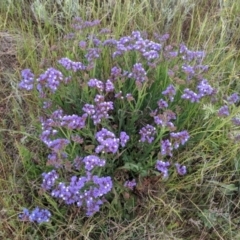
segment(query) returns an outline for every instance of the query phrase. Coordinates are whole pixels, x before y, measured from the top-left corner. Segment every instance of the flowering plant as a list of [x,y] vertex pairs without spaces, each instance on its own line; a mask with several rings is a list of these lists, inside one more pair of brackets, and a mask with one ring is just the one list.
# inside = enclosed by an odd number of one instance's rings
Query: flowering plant
[[[115,39],[110,36],[110,30],[102,29],[95,33],[98,29],[99,21],[85,22],[80,18],[75,18],[73,25],[75,32],[65,37],[67,47],[78,42],[78,48],[68,56],[60,59],[57,68],[51,67],[37,77],[28,69],[22,70],[22,80],[19,85],[23,90],[37,90],[46,114],[41,119],[42,132],[40,137],[42,141],[51,150],[46,164],[53,170],[43,173],[42,189],[66,204],[74,204],[85,209],[87,216],[91,216],[98,211],[105,200],[104,196],[114,187],[113,178],[119,169],[127,172],[128,176],[122,187],[133,189],[137,184],[136,179],[140,176],[161,175],[166,179],[172,171],[171,166],[175,166],[176,172],[181,176],[187,174],[187,167],[174,159],[174,154],[190,139],[190,135],[186,128],[189,120],[193,120],[198,108],[198,104],[204,96],[210,98],[215,94],[215,90],[203,76],[209,67],[202,64],[205,54],[201,51],[191,51],[183,43],[179,46],[168,45],[169,34],[162,35],[154,34],[154,40],[149,40],[147,34],[135,30],[131,35]],[[189,116],[190,111],[195,113]]]

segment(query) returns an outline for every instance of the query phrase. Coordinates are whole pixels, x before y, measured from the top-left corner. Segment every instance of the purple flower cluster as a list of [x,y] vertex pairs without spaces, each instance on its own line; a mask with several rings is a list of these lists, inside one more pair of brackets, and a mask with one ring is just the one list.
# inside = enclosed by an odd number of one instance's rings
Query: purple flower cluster
[[19,216],[19,217],[21,221],[26,221],[35,222],[39,224],[46,222],[49,222],[51,215],[51,214],[48,210],[44,209],[40,209],[39,207],[36,207],[31,213],[28,209],[24,208],[22,213]]
[[172,151],[173,149],[172,144],[167,138],[166,140],[162,140],[161,143],[161,155],[164,156],[168,156],[172,157]]
[[157,160],[155,167],[156,169],[162,173],[164,178],[168,177],[168,169],[170,165],[170,163],[168,162],[164,162],[161,160]]
[[88,82],[88,86],[94,88],[98,89],[100,92],[103,92],[104,88],[104,83],[102,81],[95,79],[90,79]]
[[143,83],[147,78],[147,74],[141,63],[138,63],[134,64],[134,65],[132,69],[132,71],[133,72],[129,73],[128,77],[130,78],[134,78],[137,82]]
[[152,143],[154,140],[154,136],[156,133],[156,128],[151,125],[147,124],[145,127],[141,128],[141,131],[140,129],[139,133],[141,136],[140,142],[141,140],[141,142],[145,142],[147,141],[148,143]]
[[166,89],[166,90],[162,92],[162,94],[167,96],[171,102],[174,100],[174,97],[176,93],[176,90],[174,86],[173,85],[169,85]]
[[57,153],[58,152],[64,151],[63,150],[70,142],[69,140],[61,138],[59,138],[48,142],[48,146],[52,151]]
[[183,176],[184,175],[188,172],[187,171],[186,166],[178,164],[178,163],[175,164],[178,174]]
[[119,138],[116,138],[115,134],[111,132],[104,128],[102,128],[102,130],[96,133],[95,138],[96,136],[96,139],[99,143],[95,150],[96,153],[104,152],[111,153],[115,153],[118,151],[119,145]]
[[[67,205],[73,204],[77,204],[77,206],[85,208],[87,216],[91,216],[99,210],[101,205],[103,204],[103,200],[99,199],[106,194],[112,189],[112,181],[110,177],[99,177],[88,172],[87,177],[79,177],[74,176],[72,177],[69,186],[64,183],[60,182],[56,188],[51,192],[51,195],[56,198],[62,199]],[[90,187],[87,188],[85,187],[90,184]]]
[[184,88],[184,93],[181,97],[184,99],[190,100],[192,103],[197,102],[199,102],[200,98],[198,94],[187,88],[185,90]]
[[187,48],[184,44],[180,44],[180,54],[182,54],[182,59],[188,62],[194,61],[194,60],[198,62],[199,63],[203,60],[205,56],[205,52],[203,51],[192,51]]
[[20,83],[19,82],[19,87],[20,89],[24,89],[28,91],[33,89],[34,85],[34,75],[31,71],[30,69],[24,69],[24,71],[23,69],[21,73],[22,79]]
[[72,176],[69,185],[60,181],[57,185],[56,181],[59,177],[59,176],[55,169],[48,173],[43,173],[42,175],[43,179],[42,188],[50,191],[52,196],[59,199],[63,201],[68,205],[73,204],[77,204],[77,206],[85,208],[87,217],[92,215],[99,210],[100,206],[103,204],[103,200],[100,199],[112,189],[112,181],[110,177],[101,177],[94,175],[90,172],[96,167],[103,167],[106,163],[105,159],[101,159],[94,155],[89,155],[83,158],[77,157],[74,161],[75,166],[79,171],[81,164],[85,164],[86,176],[76,177],[78,176]]
[[83,114],[82,116],[79,116],[75,114],[71,115],[66,115],[62,117],[61,122],[61,127],[65,127],[69,129],[81,129],[85,127],[85,123],[87,116],[87,114]]
[[120,141],[120,145],[123,147],[125,147],[127,142],[128,142],[130,138],[127,134],[126,132],[120,132],[120,138],[119,136]]
[[57,153],[58,152],[53,152],[49,154],[47,158],[48,159],[47,164],[47,165],[54,166],[56,169],[61,168],[64,166],[62,165],[65,159],[66,160],[68,156],[69,155],[65,152]]
[[137,184],[135,179],[131,180],[129,180],[124,183],[124,187],[131,189],[129,190],[133,190],[133,189]]
[[84,187],[86,182],[87,182],[87,178],[85,177],[81,177],[73,176],[70,181],[69,185],[64,184],[66,183],[61,182],[58,184],[56,188],[51,191],[51,195],[54,197],[62,199],[67,205],[71,204],[76,203],[80,200],[79,199],[83,198],[83,196],[81,196],[80,190]]
[[157,109],[156,111],[152,113],[153,118],[154,116],[154,121],[156,125],[158,125],[162,127],[167,127],[171,130],[174,129],[174,125],[171,121],[171,120],[175,120],[176,118],[176,114],[170,110],[166,110],[161,114],[156,115],[157,113]]
[[113,81],[111,81],[108,79],[105,84],[101,81],[96,79],[91,79],[88,81],[88,85],[89,87],[98,89],[101,93],[102,92],[105,90],[107,92],[113,92],[114,90],[114,86],[112,82]]
[[88,48],[88,51],[85,55],[85,57],[90,64],[94,62],[94,60],[100,57],[101,49],[97,48]]
[[233,117],[232,119],[232,123],[236,126],[240,126],[240,118],[238,117]]
[[96,95],[94,101],[95,101],[95,105],[89,104],[85,104],[82,109],[82,110],[90,116],[94,123],[94,125],[96,125],[100,123],[102,119],[106,119],[109,118],[109,114],[108,113],[109,111],[114,109],[113,102],[111,101],[104,101],[104,96],[100,95]]
[[44,72],[46,73],[41,74],[37,80],[38,83],[37,88],[39,92],[44,94],[43,89],[43,87],[45,87],[51,90],[52,93],[56,92],[57,89],[60,84],[60,82],[64,81],[64,79],[63,75],[60,71],[55,69],[56,68],[49,68]]
[[[88,96],[86,91],[81,92],[81,98],[78,104],[73,104],[73,110],[81,104],[79,111],[84,112],[81,116],[76,114],[66,115],[61,109],[54,111],[48,119],[41,118],[42,128],[41,139],[51,151],[49,155],[47,164],[53,166],[57,169],[43,174],[42,190],[49,191],[52,196],[67,204],[74,204],[85,209],[87,216],[91,216],[99,210],[104,201],[103,196],[112,189],[112,177],[102,177],[92,174],[97,167],[104,167],[107,161],[97,156],[103,152],[107,158],[112,156],[104,153],[116,154],[121,147],[125,147],[131,137],[125,132],[120,130],[119,136],[106,129],[109,123],[114,130],[123,125],[118,123],[123,119],[117,119],[109,115],[123,109],[114,109],[119,106],[124,106],[123,111],[127,113],[136,106],[137,110],[149,109],[151,105],[147,98],[149,95],[154,99],[158,99],[157,108],[150,114],[153,125],[149,123],[149,116],[143,120],[148,123],[139,130],[141,146],[145,145],[141,143],[154,144],[153,149],[160,143],[160,156],[162,160],[157,160],[155,168],[162,173],[164,178],[168,177],[170,164],[173,151],[186,143],[190,139],[187,131],[176,132],[175,121],[179,112],[176,106],[176,113],[170,110],[179,95],[177,83],[183,82],[187,87],[183,90],[182,99],[186,99],[193,103],[198,102],[205,96],[212,96],[215,92],[207,80],[202,77],[202,72],[206,71],[208,67],[201,64],[206,53],[199,51],[190,51],[183,43],[179,50],[174,46],[166,45],[166,40],[170,38],[168,34],[161,36],[155,35],[158,42],[148,40],[146,34],[138,31],[133,31],[130,36],[124,36],[119,39],[105,39],[105,34],[110,32],[104,28],[98,36],[91,33],[84,34],[84,29],[98,25],[100,21],[84,21],[80,18],[74,18],[73,28],[79,30],[81,39],[77,39],[80,53],[83,58],[79,63],[64,57],[57,62],[66,69],[75,72],[79,71],[77,75],[81,76],[91,76],[87,84],[90,94],[97,92],[92,102],[85,102]],[[61,106],[61,101],[55,105],[53,93],[57,91],[61,82],[72,84],[76,74],[70,77],[64,77],[61,72],[53,68],[49,68],[37,78],[37,89],[45,102],[45,108]],[[164,89],[160,90],[159,95],[154,95],[157,91],[146,92],[152,87],[154,88],[154,68],[158,67],[162,60],[170,61],[176,57],[180,58],[181,66],[174,67],[168,71],[169,75],[159,87],[163,86],[170,78],[172,83]],[[105,76],[98,67],[100,57],[104,57],[105,53],[112,53],[113,64],[110,68],[110,76],[103,80],[96,79]],[[34,86],[34,74],[27,68],[22,73],[22,80],[19,87],[30,91]],[[47,213],[37,209],[32,216],[26,209],[21,217],[40,222],[47,219]],[[75,176],[68,176],[68,181],[59,182],[60,169],[69,166],[79,173]],[[131,51],[138,61],[127,65],[128,69],[123,68],[125,61],[133,59],[122,56],[127,53],[131,55]],[[185,175],[187,171],[186,166],[176,163],[175,167],[179,175]],[[228,116],[230,111],[227,104],[219,110],[219,116]],[[238,103],[239,97],[236,93],[227,98],[228,104]],[[124,186],[132,190],[136,185],[136,179],[125,181]],[[91,154],[83,157],[73,155],[75,150],[80,152],[86,150]],[[131,150],[136,149],[129,144],[129,149],[121,153],[124,159]],[[136,87],[132,84],[123,84],[130,78],[136,81]],[[96,146],[87,149],[89,141],[97,142]],[[236,125],[240,125],[240,120],[233,117],[232,122]],[[143,94],[137,93],[144,82]],[[93,134],[88,131],[93,124],[95,125]],[[139,98],[146,95],[143,105]],[[181,79],[176,74],[180,71]],[[145,163],[140,167],[145,170]],[[128,122],[127,115],[124,121]],[[134,96],[139,96],[135,101]],[[70,37],[78,37],[77,34]],[[45,218],[39,215],[45,214]],[[159,134],[156,138],[158,128]],[[73,146],[73,151],[69,150]],[[96,140],[92,139],[94,135]]]
[[86,66],[83,63],[79,62],[75,62],[71,60],[70,59],[65,57],[65,58],[60,59],[58,62],[58,63],[62,65],[65,69],[73,71],[73,72],[86,70]]
[[122,73],[122,69],[116,66],[112,67],[111,70],[110,79],[113,81],[115,81],[119,78],[123,76]]
[[239,97],[237,93],[234,93],[228,97],[227,100],[229,104],[233,104],[238,102],[239,101]]
[[152,65],[153,61],[159,58],[162,49],[162,45],[159,43],[154,42],[144,38],[143,34],[142,34],[138,31],[133,31],[131,35],[132,36],[125,36],[119,39],[118,41],[114,42],[114,44],[116,47],[116,49],[113,54],[113,58],[120,56],[129,51],[137,51],[141,54],[144,59],[148,61],[148,65]]
[[157,102],[159,109],[164,109],[168,107],[168,104],[165,100],[161,99]]
[[85,169],[88,171],[90,171],[97,166],[102,167],[105,165],[106,161],[105,159],[101,159],[98,157],[94,155],[90,155],[85,157],[84,157],[82,161],[85,165]]
[[58,172],[57,174],[56,170],[53,170],[47,173],[44,173],[42,174],[43,180],[41,187],[45,190],[49,190],[55,185],[55,181],[59,178]]
[[190,79],[194,76],[195,72],[194,67],[186,64],[185,63],[182,67],[182,70],[187,74],[189,79]]
[[210,95],[214,94],[214,88],[212,88],[206,79],[202,79],[204,80],[201,80],[197,87],[198,91],[198,95],[200,99],[201,98],[205,96],[212,96]]
[[83,30],[87,28],[90,28],[96,26],[100,24],[100,20],[86,21],[85,22],[82,18],[78,17],[75,17],[73,20],[72,28],[74,28],[76,30]]
[[175,133],[175,132],[170,133],[170,136],[174,143],[173,144],[175,149],[179,148],[180,143],[182,145],[183,145],[188,141],[190,137],[187,131],[186,130],[184,131],[179,132]]
[[229,116],[230,112],[229,114],[229,107],[226,105],[222,106],[218,111],[218,116],[225,117]]
[[42,132],[40,136],[40,139],[50,148],[55,152],[62,150],[65,146],[69,144],[69,141],[66,139],[57,139],[53,140],[51,139],[58,131],[53,127],[64,127],[72,130],[77,129],[81,129],[85,127],[85,123],[87,116],[87,114],[83,114],[83,116],[79,116],[74,114],[72,115],[63,115],[63,111],[61,110],[57,110],[52,113],[51,117],[46,120],[42,119]]

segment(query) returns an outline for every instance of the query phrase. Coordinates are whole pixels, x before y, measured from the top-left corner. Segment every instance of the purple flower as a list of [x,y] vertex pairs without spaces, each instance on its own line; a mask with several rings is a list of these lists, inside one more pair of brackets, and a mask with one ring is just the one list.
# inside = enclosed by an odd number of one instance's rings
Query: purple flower
[[61,168],[63,163],[63,160],[67,158],[68,155],[64,152],[61,152],[60,154],[56,152],[52,152],[52,153],[48,155],[48,158],[47,165],[55,166],[53,167],[57,168]]
[[34,85],[34,75],[31,71],[30,69],[24,69],[24,71],[23,69],[21,73],[22,79],[20,83],[19,82],[19,87],[20,89],[24,89],[28,91],[33,89]]
[[185,90],[184,88],[184,93],[181,97],[181,98],[189,100],[193,103],[195,102],[199,102],[200,96],[194,92],[187,88]]
[[162,99],[161,99],[157,102],[159,109],[163,109],[168,107],[168,103]]
[[112,100],[107,102],[101,102],[97,104],[96,103],[95,109],[96,113],[92,115],[92,117],[90,118],[92,118],[95,125],[101,122],[101,119],[105,118],[105,119],[109,118],[109,114],[108,113],[109,111],[114,109]]
[[82,109],[84,112],[91,116],[91,115],[95,114],[96,110],[95,112],[95,106],[91,104],[85,104]]
[[90,171],[97,166],[102,167],[105,165],[106,161],[105,159],[101,159],[94,155],[91,155],[84,157],[82,161],[85,165],[85,169],[88,171]]
[[182,59],[189,62],[195,60],[199,63],[200,62],[202,61],[205,56],[205,52],[203,51],[194,51],[188,50],[188,48],[183,44],[181,44],[180,47],[180,54],[183,54]]
[[167,139],[166,140],[162,140],[161,143],[161,155],[164,156],[166,155],[172,157],[172,150],[173,150],[171,142]]
[[213,94],[214,93],[214,89],[211,87],[206,79],[203,79],[198,85],[197,87],[198,91],[198,96],[201,98],[207,95],[208,95],[208,96]]
[[47,142],[49,143],[47,144],[49,148],[51,148],[53,152],[59,152],[63,150],[70,142],[69,140],[65,139],[59,139],[61,138],[57,139]]
[[218,111],[218,116],[222,116],[223,117],[229,116],[230,112],[229,114],[229,109],[227,105],[225,105],[221,107]]
[[105,84],[105,88],[106,92],[113,92],[114,90],[114,86],[112,82],[113,81],[111,81],[108,79]]
[[170,35],[168,33],[163,35],[160,35],[156,33],[154,33],[154,38],[161,43],[162,43],[169,39]]
[[90,217],[91,216],[95,213],[99,211],[100,209],[100,207],[103,203],[103,201],[99,200],[94,200],[96,199],[89,198],[86,202],[86,216]]
[[122,91],[119,92],[115,94],[115,98],[120,99],[124,99],[124,97],[122,95]]
[[128,101],[130,101],[134,100],[134,99],[131,93],[127,93],[126,96],[125,96]]
[[43,109],[49,109],[52,105],[52,101],[44,101],[43,104]]
[[112,101],[105,102],[104,100],[104,96],[100,95],[96,95],[95,99],[94,100],[96,104],[94,107],[94,105],[86,104],[83,107],[83,111],[90,115],[93,120],[94,124],[95,125],[101,122],[101,119],[106,118],[106,120],[109,116],[108,112],[114,109]]
[[19,219],[22,221],[29,221],[29,219],[30,213],[28,209],[24,208],[21,214],[19,214]]
[[111,30],[107,28],[102,28],[104,29],[101,29],[99,33],[102,34],[112,33],[111,32]]
[[61,121],[61,125],[63,128],[63,126],[68,128],[69,129],[81,129],[85,127],[85,122],[87,118],[87,114],[83,114],[82,116],[79,116],[75,114],[71,115],[66,115],[62,117]]
[[83,157],[77,156],[73,161],[74,166],[76,170],[80,170],[83,163]]
[[155,59],[158,59],[160,55],[159,54],[158,52],[154,50],[150,50],[150,51],[145,52],[142,54],[144,58],[148,60],[149,61],[151,61]]
[[132,72],[128,74],[129,79],[130,78],[134,78],[137,82],[139,82],[143,83],[147,78],[146,74],[147,76],[147,74],[141,63],[138,63],[134,64],[134,65],[132,69]]
[[194,75],[195,73],[194,67],[193,67],[189,65],[184,64],[182,67],[183,71],[188,75],[190,76],[190,77]]
[[47,173],[43,173],[42,175],[43,179],[43,183],[42,183],[41,187],[46,190],[50,190],[55,184],[55,182],[59,177],[58,172],[57,174],[56,170],[53,170]]
[[96,37],[97,36],[93,34],[89,34],[87,38],[88,40],[92,42],[94,47],[98,47],[102,44],[101,40]]
[[233,118],[232,119],[232,123],[237,126],[240,126],[240,118],[239,117],[235,117]]
[[114,39],[108,39],[104,41],[102,45],[105,46],[111,46],[109,47],[117,46],[118,41]]
[[120,68],[116,66],[114,66],[111,70],[110,80],[111,79],[113,81],[118,80],[116,79],[122,76],[122,72],[121,68]]
[[85,177],[79,177],[73,176],[71,179],[70,184],[66,186],[66,184],[61,182],[58,185],[51,193],[52,196],[58,198],[62,199],[67,205],[75,203],[79,200],[80,194],[80,190],[84,187],[86,182],[87,182],[87,178]]
[[30,213],[28,209],[24,209],[22,214],[19,215],[20,220],[24,221],[37,222],[39,224],[46,222],[49,222],[50,216],[51,218],[51,214],[48,210],[44,209],[40,209],[39,207],[37,207],[31,212]]
[[86,49],[87,45],[87,42],[85,41],[80,41],[79,43],[79,47],[82,49]]
[[130,181],[131,180],[129,180],[124,183],[124,187],[126,187],[130,189],[130,190],[134,190],[133,189],[136,185],[136,180],[134,179]]
[[113,184],[111,178],[112,177],[103,177],[93,176],[93,179],[92,179],[95,184],[98,185],[99,189],[98,197],[99,196],[101,196],[107,194],[112,188]]
[[179,52],[182,54],[186,53],[188,51],[187,47],[183,44],[180,44],[180,48]]
[[175,133],[174,132],[170,133],[170,135],[174,142],[174,147],[176,150],[179,146],[179,144],[184,145],[189,139],[190,138],[188,133],[187,131],[184,131]]
[[44,72],[46,73],[41,74],[37,80],[38,84],[38,89],[40,92],[41,93],[43,87],[49,88],[53,93],[58,89],[58,87],[63,80],[63,74],[59,71],[53,68],[49,68]]
[[98,132],[97,132],[95,136],[97,141],[100,143],[95,150],[96,153],[105,152],[112,153],[116,153],[119,147],[119,140],[120,139],[116,138],[115,134],[111,132],[104,128],[102,128],[102,130]]
[[227,98],[228,103],[231,104],[237,103],[239,101],[239,97],[237,93],[233,93],[232,95]]
[[102,81],[95,79],[90,79],[88,82],[88,86],[91,87],[96,88],[101,92],[103,92],[104,88],[104,83]]
[[162,92],[162,94],[168,96],[168,97],[172,103],[173,99],[174,101],[174,97],[176,93],[175,87],[173,85],[169,85],[166,89],[166,90]]
[[164,114],[153,115],[154,119],[154,122],[158,125],[159,125],[163,127],[169,127],[167,128],[171,129],[175,126],[174,125],[171,121],[171,120],[175,120],[176,118],[176,114],[170,110],[167,110],[162,113]]
[[85,54],[85,57],[89,63],[91,63],[96,59],[100,57],[101,49],[97,48],[89,48],[87,54]]
[[67,70],[72,70],[73,72],[85,70],[86,68],[86,67],[83,63],[79,62],[75,62],[71,60],[70,59],[65,57],[66,58],[62,58],[57,62],[60,64]]
[[178,164],[178,163],[175,164],[178,174],[181,175],[185,175],[187,172],[186,166]]
[[157,160],[156,165],[155,164],[156,169],[162,173],[163,173],[163,177],[165,178],[168,177],[168,168],[170,165],[170,164],[167,160],[167,162],[160,161],[162,160]]
[[72,135],[71,138],[72,141],[76,143],[81,144],[84,142],[84,139],[82,138],[78,135]]
[[156,128],[151,125],[147,124],[146,126],[141,129],[139,133],[140,133],[141,137],[140,141],[142,142],[146,142],[147,141],[148,143],[152,143],[154,140],[154,136],[156,133]]
[[75,17],[73,21],[72,28],[74,28],[76,30],[84,30],[84,29],[96,26],[100,24],[100,20],[88,21],[83,21],[82,18],[78,17]]
[[123,147],[125,147],[126,144],[129,139],[129,137],[126,132],[121,132],[120,135],[120,145]]
[[239,142],[240,140],[240,134],[236,134],[234,137],[235,142]]

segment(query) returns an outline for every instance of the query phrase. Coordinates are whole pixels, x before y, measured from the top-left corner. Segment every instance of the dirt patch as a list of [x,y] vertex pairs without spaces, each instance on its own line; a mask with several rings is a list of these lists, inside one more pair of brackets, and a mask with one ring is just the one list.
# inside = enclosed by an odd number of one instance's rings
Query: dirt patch
[[7,32],[0,32],[0,127],[2,130],[0,137],[2,141],[2,149],[4,154],[12,157],[14,152],[14,141],[10,135],[12,134],[8,131],[14,129],[14,124],[12,118],[12,111],[13,107],[12,105],[13,89],[12,85],[15,72],[19,68],[19,64],[17,60],[17,49],[16,45],[18,40],[17,37],[19,36],[15,34],[11,34]]
[[18,37],[17,35],[13,35],[6,32],[0,32],[0,70],[1,76],[6,70],[9,71],[16,70],[18,64],[16,56],[16,37]]
[[15,72],[18,66],[18,62],[16,56],[16,41],[13,35],[10,34],[6,32],[0,32],[0,104],[1,124],[2,122],[6,116],[8,111],[7,107],[7,103],[12,90],[11,83],[9,79],[9,74]]

